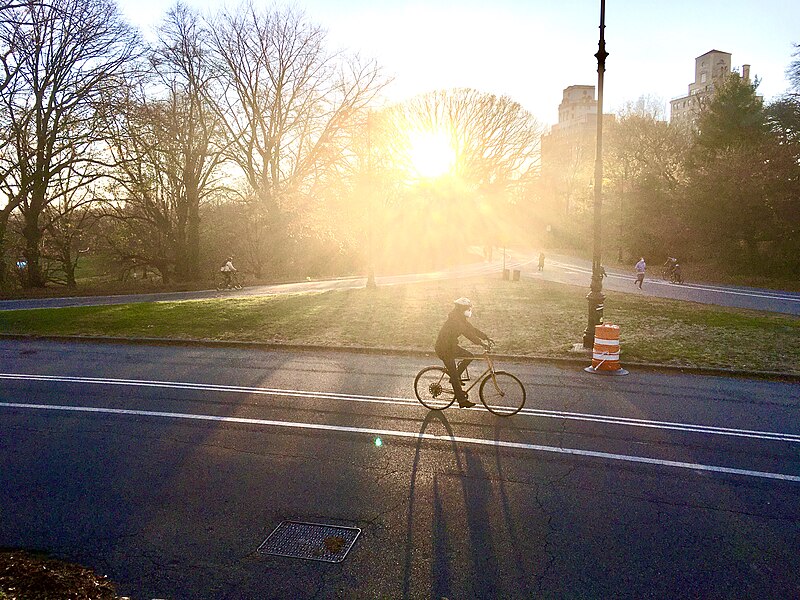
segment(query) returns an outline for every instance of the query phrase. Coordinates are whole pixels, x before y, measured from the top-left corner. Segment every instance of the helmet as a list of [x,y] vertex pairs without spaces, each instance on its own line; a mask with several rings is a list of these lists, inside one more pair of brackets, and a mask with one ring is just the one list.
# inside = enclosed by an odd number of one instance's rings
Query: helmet
[[454,304],[465,309],[467,308],[471,308],[472,307],[472,303],[471,302],[468,298],[464,297],[460,297],[454,301]]

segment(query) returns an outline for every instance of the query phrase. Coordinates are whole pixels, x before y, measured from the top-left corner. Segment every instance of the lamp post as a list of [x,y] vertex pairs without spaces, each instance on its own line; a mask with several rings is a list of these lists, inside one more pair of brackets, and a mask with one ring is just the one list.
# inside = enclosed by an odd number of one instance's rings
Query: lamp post
[[598,85],[596,154],[594,178],[594,220],[592,276],[589,293],[586,297],[588,302],[588,324],[583,336],[583,348],[592,348],[594,341],[595,326],[603,322],[604,295],[602,291],[601,248],[601,219],[602,197],[602,136],[603,114],[603,83],[605,67],[605,61],[608,55],[605,49],[604,29],[605,13],[605,0],[600,0],[600,27],[599,48],[595,56],[598,62]]

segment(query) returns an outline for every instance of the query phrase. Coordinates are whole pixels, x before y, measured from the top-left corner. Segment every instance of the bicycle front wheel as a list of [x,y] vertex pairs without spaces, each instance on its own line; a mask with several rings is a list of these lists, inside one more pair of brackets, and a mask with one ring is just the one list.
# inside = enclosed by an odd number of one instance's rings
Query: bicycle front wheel
[[518,378],[510,373],[503,371],[495,371],[494,376],[489,375],[482,381],[479,390],[480,400],[489,411],[499,416],[510,416],[516,414],[523,408],[526,397],[526,392],[524,386]]
[[455,396],[447,374],[444,368],[440,367],[432,366],[423,369],[418,373],[415,379],[414,384],[415,393],[418,400],[427,408],[431,410],[443,410],[449,407],[455,401]]

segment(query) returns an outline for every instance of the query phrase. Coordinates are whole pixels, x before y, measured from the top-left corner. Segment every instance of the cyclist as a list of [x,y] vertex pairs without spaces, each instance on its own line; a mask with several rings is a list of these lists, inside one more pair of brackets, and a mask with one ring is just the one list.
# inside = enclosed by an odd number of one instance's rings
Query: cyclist
[[237,269],[233,266],[232,261],[232,257],[228,257],[225,265],[220,269],[223,274],[225,278],[225,285],[226,289],[231,287],[232,283],[232,279],[233,273],[237,273]]
[[675,269],[678,263],[677,258],[669,256],[662,267],[662,278],[666,280],[668,276],[672,279]]
[[681,284],[683,283],[681,265],[676,262],[672,270],[671,278],[671,282]]
[[[488,349],[492,343],[490,337],[470,324],[468,320],[472,314],[472,304],[469,299],[462,297],[454,301],[453,307],[439,332],[435,346],[435,353],[443,362],[453,388],[454,394],[461,408],[470,408],[476,404],[469,401],[467,395],[461,387],[461,375],[472,360],[473,353],[459,345],[459,337],[463,335],[471,341]],[[456,358],[464,359],[456,365]]]

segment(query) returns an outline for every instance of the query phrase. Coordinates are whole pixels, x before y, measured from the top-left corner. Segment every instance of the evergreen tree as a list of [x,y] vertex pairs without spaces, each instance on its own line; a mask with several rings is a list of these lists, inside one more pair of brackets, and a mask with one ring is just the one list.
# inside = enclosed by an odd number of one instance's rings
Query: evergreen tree
[[[794,109],[778,106],[767,110],[756,92],[758,82],[752,83],[734,74],[717,89],[699,120],[694,149],[689,160],[689,182],[686,188],[687,214],[690,218],[690,239],[695,252],[705,254],[708,259],[717,259],[720,266],[736,273],[785,276],[797,272],[799,263],[791,249],[796,242],[794,181],[797,164],[792,155],[792,144],[786,142],[794,135],[791,117]],[[777,127],[776,123],[785,121],[788,127]]]
[[737,148],[750,147],[763,141],[769,129],[762,98],[757,95],[758,79],[754,82],[741,78],[737,73],[733,73],[715,89],[714,95],[701,114],[696,135],[696,146],[700,153],[706,155]]

